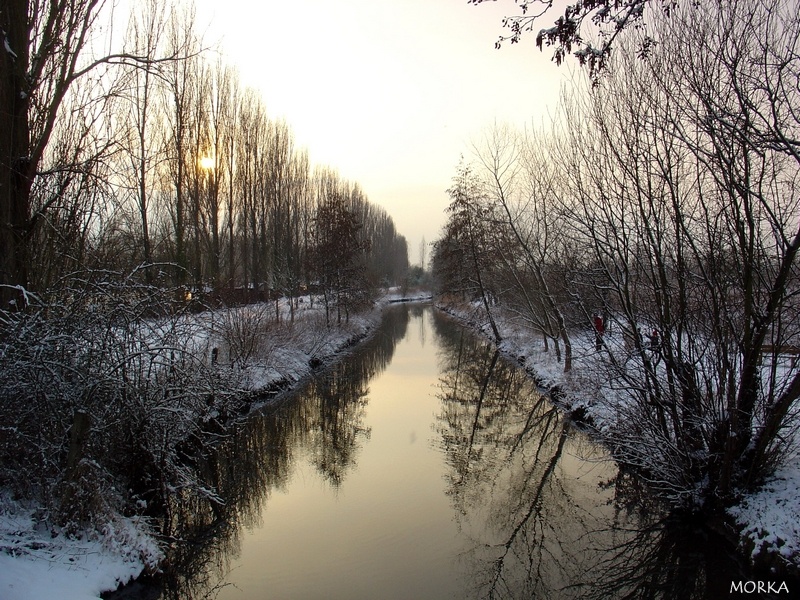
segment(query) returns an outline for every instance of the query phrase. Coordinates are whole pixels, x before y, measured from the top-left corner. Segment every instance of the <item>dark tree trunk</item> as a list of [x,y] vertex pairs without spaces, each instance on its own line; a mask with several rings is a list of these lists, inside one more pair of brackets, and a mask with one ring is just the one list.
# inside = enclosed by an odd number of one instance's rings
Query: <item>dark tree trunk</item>
[[0,7],[0,63],[0,277],[2,308],[9,308],[9,302],[21,300],[19,292],[8,286],[27,286],[29,277],[27,245],[31,230],[30,195],[35,165],[31,165],[30,148],[30,133],[28,119],[30,91],[25,81],[29,62],[28,38],[28,0],[2,0]]

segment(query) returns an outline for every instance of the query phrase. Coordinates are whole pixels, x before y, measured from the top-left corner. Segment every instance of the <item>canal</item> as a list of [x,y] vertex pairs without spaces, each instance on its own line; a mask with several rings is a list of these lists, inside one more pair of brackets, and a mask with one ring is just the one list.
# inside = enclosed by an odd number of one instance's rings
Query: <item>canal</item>
[[565,420],[517,366],[501,358],[493,347],[427,305],[402,305],[389,309],[378,332],[346,359],[310,380],[303,388],[247,419],[219,443],[215,453],[194,459],[218,497],[206,502],[195,494],[177,495],[165,527],[175,541],[159,590],[147,598],[281,599],[616,598],[622,597],[705,598],[729,597],[731,582],[747,578],[730,547],[701,525],[667,518],[632,476],[619,471],[606,452]]

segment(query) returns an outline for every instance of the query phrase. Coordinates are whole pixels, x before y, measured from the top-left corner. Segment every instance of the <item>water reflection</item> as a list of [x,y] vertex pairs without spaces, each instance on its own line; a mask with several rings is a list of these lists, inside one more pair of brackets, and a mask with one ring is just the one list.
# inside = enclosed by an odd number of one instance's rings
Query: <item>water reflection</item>
[[617,470],[604,451],[571,426],[536,389],[523,371],[503,359],[493,348],[427,307],[401,305],[388,312],[380,331],[354,355],[312,381],[301,392],[247,420],[221,440],[213,452],[188,454],[186,467],[203,473],[209,492],[205,495],[177,490],[163,527],[175,542],[158,599],[287,597],[374,598],[712,598],[729,595],[730,582],[748,578],[728,546],[701,524],[667,516],[633,477]]
[[617,469],[604,452],[570,426],[516,366],[502,360],[495,349],[445,320],[436,320],[441,372],[438,388],[442,411],[437,415],[437,429],[447,461],[448,490],[460,527],[472,542],[463,558],[475,598],[718,598],[730,594],[730,582],[748,578],[729,544],[702,524],[668,516],[634,477]]
[[332,486],[340,486],[355,463],[362,441],[369,437],[370,428],[363,424],[369,381],[386,368],[392,358],[397,342],[405,336],[409,319],[409,307],[398,307],[387,313],[379,331],[352,356],[314,377],[301,393],[270,406],[233,429],[208,453],[187,455],[186,468],[202,472],[208,491],[206,495],[187,490],[176,490],[163,522],[163,530],[166,538],[174,540],[161,582],[163,589],[159,597],[172,600],[191,598],[214,598],[227,586],[231,558],[239,554],[241,532],[257,525],[273,491],[283,489],[294,467],[295,455],[300,452],[309,454],[313,465]]

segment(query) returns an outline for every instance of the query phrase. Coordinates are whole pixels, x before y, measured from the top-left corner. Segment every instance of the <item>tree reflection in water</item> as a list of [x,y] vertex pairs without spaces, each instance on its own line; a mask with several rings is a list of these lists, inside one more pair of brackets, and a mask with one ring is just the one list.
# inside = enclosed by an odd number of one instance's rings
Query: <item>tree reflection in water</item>
[[494,347],[470,335],[447,319],[436,319],[436,333],[441,350],[438,395],[442,403],[436,426],[448,467],[448,492],[461,530],[472,541],[462,557],[476,598],[713,598],[729,595],[731,582],[748,578],[734,557],[733,548],[702,525],[667,515],[633,476],[617,470],[605,453],[569,424],[537,390],[522,370],[500,358]]
[[[433,335],[439,364],[435,426],[436,464],[445,478],[445,490],[458,527],[450,547],[446,541],[436,548],[458,555],[456,568],[442,577],[456,577],[461,598],[726,598],[732,581],[747,580],[727,546],[701,525],[667,515],[633,476],[617,470],[604,451],[571,426],[535,388],[524,371],[502,359],[493,347],[474,338],[447,318],[435,314]],[[275,491],[287,489],[297,467],[309,461],[331,487],[338,489],[353,470],[369,432],[365,415],[369,381],[389,364],[398,341],[406,335],[410,315],[419,316],[425,308],[400,306],[389,312],[379,332],[350,357],[309,382],[305,389],[265,408],[224,434],[212,452],[187,452],[185,469],[202,472],[208,493],[176,489],[167,515],[162,518],[165,535],[175,541],[160,589],[152,598],[213,598],[227,582],[232,563],[240,552],[242,528],[257,526]],[[425,589],[453,589],[450,580]],[[405,517],[425,520],[411,509]],[[449,524],[450,512],[445,504],[442,514]]]
[[[356,460],[361,442],[370,433],[363,423],[369,380],[389,365],[398,341],[405,336],[409,318],[409,307],[399,306],[387,312],[379,329],[373,337],[359,346],[358,351],[329,369],[317,374],[299,393],[285,397],[239,423],[224,434],[212,450],[204,453],[187,452],[185,468],[201,473],[207,486],[204,494],[194,490],[175,490],[166,514],[161,516],[163,533],[172,543],[160,582],[161,591],[150,597],[174,600],[190,598],[214,598],[225,583],[231,559],[239,554],[241,530],[256,525],[273,491],[285,487],[298,455],[312,456],[312,463],[332,486],[339,486]],[[146,593],[137,590],[137,598]]]

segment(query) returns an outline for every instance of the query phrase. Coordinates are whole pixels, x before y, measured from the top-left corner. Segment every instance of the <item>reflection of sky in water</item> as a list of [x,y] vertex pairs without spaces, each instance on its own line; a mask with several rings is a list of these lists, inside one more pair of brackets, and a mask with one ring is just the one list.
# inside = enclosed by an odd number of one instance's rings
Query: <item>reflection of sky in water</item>
[[[559,414],[539,396],[524,373],[496,357],[493,350],[426,308],[402,306],[364,349],[335,369],[331,385],[316,384],[248,426],[252,433],[238,438],[240,463],[252,461],[252,448],[264,449],[266,498],[250,505],[261,506],[261,512],[239,520],[249,525],[230,545],[235,555],[219,561],[226,586],[214,591],[221,600],[276,598],[590,598],[616,597],[636,587],[690,589],[689,597],[704,598],[706,571],[701,562],[684,561],[686,535],[658,527],[638,535],[631,526],[656,519],[654,511],[641,522],[641,503],[635,511],[620,510],[618,501],[639,498],[640,489],[631,478],[619,477],[613,463],[582,434],[565,426]],[[242,467],[243,482],[253,481],[254,468]],[[274,447],[283,460],[268,461]],[[670,570],[679,562],[683,571]]]
[[[381,598],[449,597],[459,590],[453,570],[452,548],[459,541],[442,475],[442,458],[434,445],[432,423],[437,407],[434,385],[438,376],[435,345],[421,343],[421,328],[411,325],[406,338],[398,343],[389,368],[370,382],[365,424],[371,431],[356,458],[356,465],[337,490],[331,487],[306,460],[299,460],[286,489],[271,495],[260,527],[243,535],[240,555],[228,580],[240,589],[224,588],[219,598],[273,597],[278,598],[373,598],[379,590]],[[254,592],[261,585],[264,592]]]

